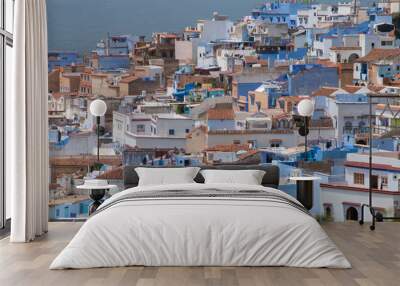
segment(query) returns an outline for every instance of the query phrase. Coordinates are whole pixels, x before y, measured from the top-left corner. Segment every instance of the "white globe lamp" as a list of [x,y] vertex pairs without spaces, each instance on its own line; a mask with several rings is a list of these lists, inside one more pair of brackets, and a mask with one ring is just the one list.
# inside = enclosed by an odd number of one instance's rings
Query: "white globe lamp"
[[304,117],[311,117],[314,111],[314,105],[310,99],[304,99],[300,101],[298,105],[298,111],[299,115],[303,116]]
[[98,100],[94,100],[90,105],[90,113],[95,116],[98,117],[104,116],[107,110],[107,106],[105,102],[103,100],[97,99]]

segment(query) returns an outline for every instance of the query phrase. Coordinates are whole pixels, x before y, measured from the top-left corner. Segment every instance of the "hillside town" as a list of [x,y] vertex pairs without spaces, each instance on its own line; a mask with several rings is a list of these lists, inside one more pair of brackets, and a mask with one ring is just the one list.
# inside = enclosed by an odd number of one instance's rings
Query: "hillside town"
[[[192,27],[182,27],[181,31],[154,32],[150,40],[143,36],[107,34],[85,54],[68,51],[48,51],[48,104],[51,179],[50,187],[50,219],[87,217],[89,201],[87,194],[75,188],[86,178],[103,178],[118,186],[109,195],[124,188],[122,180],[124,165],[185,166],[228,164],[277,164],[280,168],[281,176],[280,189],[292,194],[296,187],[289,177],[305,174],[316,176],[312,214],[323,220],[343,221],[360,219],[361,205],[368,201],[368,150],[373,147],[373,181],[376,210],[386,216],[400,216],[400,32],[400,1],[392,0],[365,6],[358,1],[328,4],[281,0],[268,2],[250,11],[242,11],[246,15],[237,20],[216,12],[207,19],[198,20]],[[309,98],[315,106],[309,122],[307,141],[300,133],[303,121],[297,110],[298,102]],[[90,103],[97,99],[105,101],[108,109],[99,126],[89,110]],[[100,139],[100,160],[97,160],[97,134]],[[370,94],[383,96],[370,104]],[[384,95],[399,95],[399,99],[386,99]],[[373,136],[371,141],[369,135],[371,128]]]

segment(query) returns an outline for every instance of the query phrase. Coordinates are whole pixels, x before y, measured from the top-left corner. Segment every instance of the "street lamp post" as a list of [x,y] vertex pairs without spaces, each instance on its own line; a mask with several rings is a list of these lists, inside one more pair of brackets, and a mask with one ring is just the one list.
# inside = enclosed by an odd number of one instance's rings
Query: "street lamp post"
[[299,115],[303,117],[304,119],[304,129],[301,135],[306,137],[305,138],[305,160],[306,162],[308,158],[307,154],[308,150],[307,147],[308,143],[307,136],[309,132],[308,126],[309,122],[309,119],[312,115],[314,111],[314,105],[310,99],[304,99],[299,102],[297,109],[299,114]]
[[97,159],[99,163],[100,161],[100,117],[105,115],[105,114],[107,110],[107,106],[105,102],[103,100],[97,99],[92,102],[90,106],[90,113],[94,116],[96,117],[96,121],[97,139]]

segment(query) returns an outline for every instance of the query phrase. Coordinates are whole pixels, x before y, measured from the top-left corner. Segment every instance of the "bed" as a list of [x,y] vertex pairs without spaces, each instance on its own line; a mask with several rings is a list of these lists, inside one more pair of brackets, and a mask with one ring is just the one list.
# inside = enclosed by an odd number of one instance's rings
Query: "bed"
[[226,166],[212,167],[225,170],[258,169],[266,172],[261,181],[261,185],[205,183],[200,172],[195,178],[193,183],[144,186],[138,186],[139,179],[134,166],[127,166],[124,170],[124,182],[127,188],[104,202],[95,213],[85,223],[73,239],[51,264],[49,269],[63,269],[132,266],[136,265],[147,266],[282,266],[316,268],[322,267],[337,268],[351,268],[350,264],[316,221],[298,201],[277,189],[279,182],[279,169],[274,166]]

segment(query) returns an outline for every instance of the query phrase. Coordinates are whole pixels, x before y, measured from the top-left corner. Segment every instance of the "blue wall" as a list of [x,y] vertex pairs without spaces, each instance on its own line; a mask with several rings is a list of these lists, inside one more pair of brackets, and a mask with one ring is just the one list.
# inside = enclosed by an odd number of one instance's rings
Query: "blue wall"
[[224,130],[222,129],[230,130],[234,130],[235,128],[235,121],[233,120],[208,120],[208,126],[210,130]]
[[57,52],[51,51],[49,52],[48,53],[48,70],[50,71],[57,67],[63,67],[68,66],[74,64],[80,64],[82,63],[82,59],[80,59],[78,53],[74,52]]
[[333,67],[316,67],[310,68],[290,75],[288,79],[288,92],[290,96],[301,95],[309,95],[313,92],[324,86],[338,87],[339,81],[337,69]]
[[248,93],[249,91],[253,91],[262,85],[262,82],[255,82],[253,83],[238,83],[237,88],[237,96],[245,96],[245,97],[247,101],[245,108],[245,111],[248,111]]
[[102,70],[109,70],[128,69],[130,66],[129,56],[100,56],[99,59],[99,69]]
[[398,147],[400,143],[399,140],[400,139],[392,138],[383,138],[379,139],[374,139],[373,142],[373,148],[376,148],[389,151],[398,151]]
[[87,200],[83,201],[71,204],[63,204],[49,207],[49,218],[52,219],[75,218],[82,217],[86,217],[88,216],[88,212],[89,206],[92,202],[91,200]]
[[295,51],[283,51],[275,52],[263,53],[259,54],[261,59],[268,60],[272,60],[299,59],[303,59],[307,53],[307,48],[299,48]]

